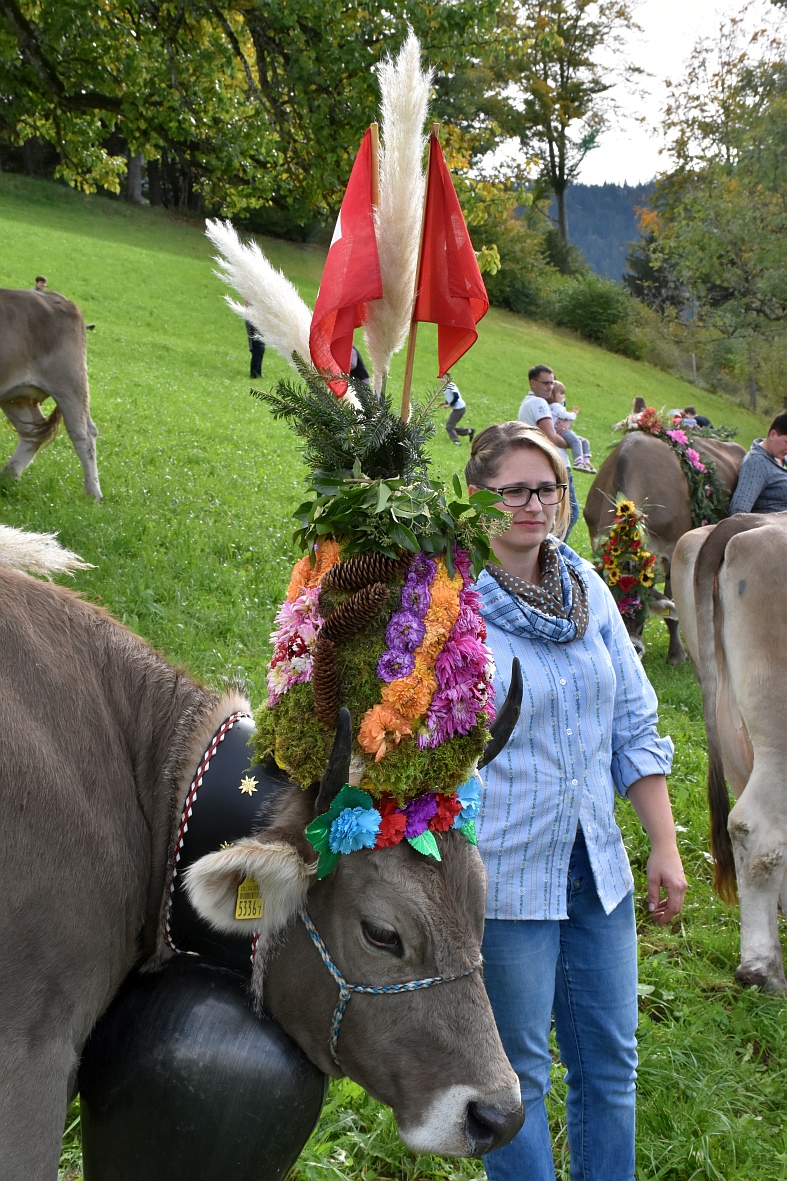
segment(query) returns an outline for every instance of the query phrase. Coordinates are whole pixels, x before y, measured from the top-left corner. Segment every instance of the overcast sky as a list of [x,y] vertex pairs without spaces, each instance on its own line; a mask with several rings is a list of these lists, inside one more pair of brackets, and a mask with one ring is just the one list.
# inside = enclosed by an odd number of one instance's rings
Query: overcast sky
[[[640,85],[648,90],[648,98],[633,98],[620,88],[615,93],[621,106],[633,114],[647,114],[650,126],[658,130],[661,122],[661,111],[666,99],[665,78],[678,78],[695,42],[702,36],[712,37],[724,16],[740,14],[745,5],[739,0],[641,0],[634,15],[643,32],[629,34],[626,57],[649,72],[654,77],[642,79]],[[584,183],[640,183],[651,179],[666,166],[666,157],[659,156],[660,134],[655,137],[643,126],[630,119],[625,119],[605,133],[600,145],[586,159],[579,180]],[[778,12],[767,0],[752,0],[746,22],[754,28],[764,15],[772,21]]]

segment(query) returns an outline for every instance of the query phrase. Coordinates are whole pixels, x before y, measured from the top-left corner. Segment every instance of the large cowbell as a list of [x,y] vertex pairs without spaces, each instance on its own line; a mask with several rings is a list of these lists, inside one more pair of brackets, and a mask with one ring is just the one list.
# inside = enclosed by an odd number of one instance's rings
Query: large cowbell
[[[181,886],[182,870],[223,841],[234,841],[261,827],[258,812],[282,786],[282,775],[251,764],[252,719],[241,716],[221,737],[204,775],[190,816],[169,913],[169,929],[173,945],[182,951],[159,972],[131,975],[93,1031],[84,1052],[79,1075],[85,1181],[283,1181],[316,1124],[324,1099],[327,1079],[271,1018],[256,1016],[248,993],[251,944],[248,938],[215,935],[197,915]],[[238,791],[239,782],[251,776],[258,790],[248,794]]]
[[283,1181],[316,1124],[324,1100],[327,1079],[272,1019],[254,1015],[246,976],[191,956],[178,956],[158,974],[132,974],[96,1028],[85,1051],[80,1070],[84,1181]]

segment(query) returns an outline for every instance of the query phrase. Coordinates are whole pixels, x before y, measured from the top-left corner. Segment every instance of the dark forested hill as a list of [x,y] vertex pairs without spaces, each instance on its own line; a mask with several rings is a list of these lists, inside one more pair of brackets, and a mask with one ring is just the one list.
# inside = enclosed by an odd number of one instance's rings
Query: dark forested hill
[[620,281],[623,272],[629,244],[639,238],[635,207],[648,204],[653,188],[652,184],[634,186],[613,184],[595,185],[573,184],[567,191],[568,228],[571,241],[581,249],[590,266],[599,274]]

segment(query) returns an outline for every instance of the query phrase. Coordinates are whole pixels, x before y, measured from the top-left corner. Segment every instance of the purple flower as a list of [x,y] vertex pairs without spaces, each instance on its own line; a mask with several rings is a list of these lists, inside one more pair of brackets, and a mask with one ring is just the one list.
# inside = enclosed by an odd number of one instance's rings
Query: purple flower
[[453,630],[436,662],[436,674],[439,688],[454,686],[468,682],[475,682],[484,677],[488,654],[486,647],[471,635],[463,635],[457,636]]
[[396,613],[389,622],[385,636],[387,647],[398,652],[413,652],[422,642],[425,632],[425,626],[421,618],[412,612],[403,610]]
[[388,682],[407,676],[414,671],[415,660],[414,653],[410,651],[389,650],[380,657],[377,668],[377,676],[382,680]]
[[431,602],[428,586],[422,581],[409,574],[402,589],[401,598],[403,611],[411,612],[422,619],[425,614]]
[[709,499],[712,495],[713,491],[710,484],[705,484],[705,494]]
[[463,549],[454,548],[454,560],[455,568],[462,576],[465,587],[472,579],[472,572],[470,556],[469,552]]
[[431,583],[436,575],[436,562],[421,552],[411,561],[408,572],[408,581],[412,578],[421,582]]
[[406,820],[405,835],[406,839],[414,838],[422,834],[427,829],[429,820],[435,815],[438,809],[437,801],[434,793],[428,793],[409,802],[405,809]]

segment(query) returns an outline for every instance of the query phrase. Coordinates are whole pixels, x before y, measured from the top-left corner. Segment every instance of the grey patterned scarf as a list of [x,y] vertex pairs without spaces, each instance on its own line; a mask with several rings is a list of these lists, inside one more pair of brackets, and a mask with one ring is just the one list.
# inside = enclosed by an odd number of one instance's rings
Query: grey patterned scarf
[[520,599],[524,606],[525,614],[533,632],[541,638],[565,642],[584,636],[589,622],[587,586],[578,556],[564,544],[548,537],[539,549],[540,585],[529,583],[510,574],[494,563],[487,563],[486,570],[502,588]]

